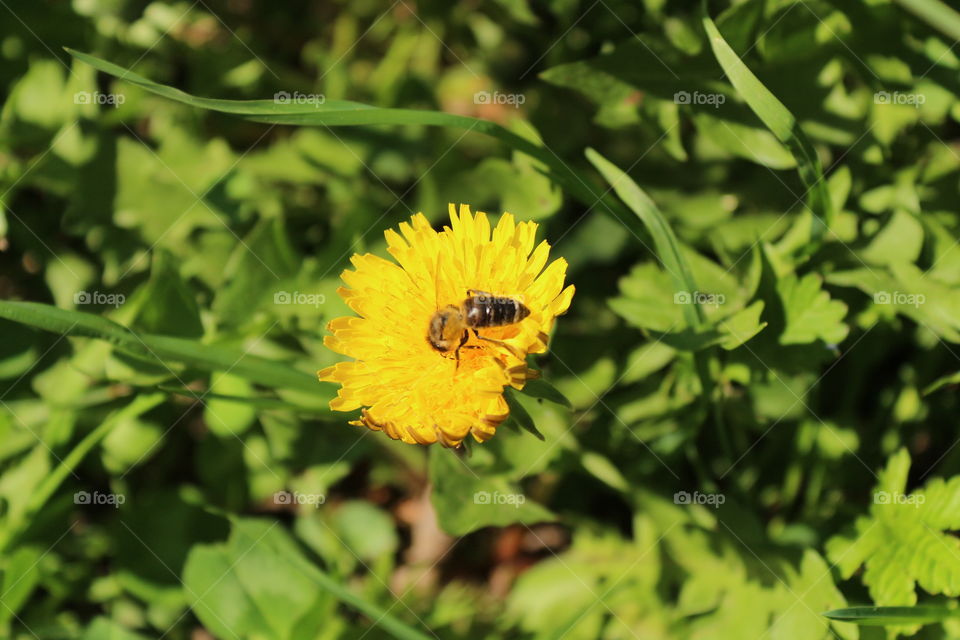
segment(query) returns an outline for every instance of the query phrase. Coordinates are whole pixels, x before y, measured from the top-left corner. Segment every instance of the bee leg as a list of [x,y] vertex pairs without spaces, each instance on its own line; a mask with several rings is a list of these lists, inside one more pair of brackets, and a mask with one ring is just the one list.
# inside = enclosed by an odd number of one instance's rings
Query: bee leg
[[455,351],[455,355],[456,363],[455,371],[458,370],[460,361],[460,349],[462,348],[469,338],[469,334],[467,330],[464,330],[460,342]]
[[521,360],[525,360],[525,356],[516,348],[502,341],[494,339],[481,336],[477,333],[476,336],[479,340],[490,342],[504,348],[510,352],[514,356]]

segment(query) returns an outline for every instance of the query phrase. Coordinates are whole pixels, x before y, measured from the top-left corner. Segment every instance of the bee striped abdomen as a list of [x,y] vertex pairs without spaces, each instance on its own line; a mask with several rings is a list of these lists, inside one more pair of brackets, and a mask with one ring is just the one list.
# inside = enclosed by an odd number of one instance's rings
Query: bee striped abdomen
[[464,301],[464,313],[467,325],[472,328],[499,327],[519,322],[530,314],[530,310],[518,300],[505,296],[495,296],[481,292],[476,292]]

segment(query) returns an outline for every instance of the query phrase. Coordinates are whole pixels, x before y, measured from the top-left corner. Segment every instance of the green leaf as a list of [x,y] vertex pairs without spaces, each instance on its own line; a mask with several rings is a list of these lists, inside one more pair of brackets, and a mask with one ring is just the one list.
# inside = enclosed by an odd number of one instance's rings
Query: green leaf
[[[59,459],[56,467],[51,472],[44,468],[43,480],[26,496],[21,509],[8,511],[0,535],[0,553],[1,555],[29,523],[31,516],[37,513],[66,479],[94,447],[98,444],[117,426],[127,421],[135,419],[161,403],[164,398],[161,394],[140,395],[125,407],[112,413],[87,435],[65,456]],[[43,458],[32,458],[45,461],[47,454],[45,449],[37,447],[31,456],[39,454]],[[35,470],[39,468],[36,463],[30,466]],[[23,493],[22,480],[18,489]]]
[[282,217],[261,220],[247,236],[237,244],[224,270],[227,284],[218,290],[212,306],[213,310],[225,325],[232,326],[240,325],[259,309],[263,302],[275,303],[279,299],[288,299],[296,292],[285,289],[291,289],[290,280],[296,273],[302,260],[290,243]]
[[835,211],[824,177],[820,160],[815,149],[801,129],[795,117],[763,84],[750,70],[724,39],[711,18],[705,13],[702,20],[714,54],[730,81],[754,112],[780,142],[785,144],[796,160],[798,172],[808,192],[809,211],[812,216],[809,243],[804,249],[804,255],[810,255],[817,250],[834,221]]
[[946,35],[955,41],[960,40],[960,13],[938,0],[895,0],[898,4],[924,21],[931,27]]
[[705,112],[699,112],[694,115],[694,122],[699,133],[726,151],[775,170],[792,169],[798,165],[794,157],[768,130],[733,121],[729,121]]
[[128,629],[119,623],[106,617],[97,617],[91,623],[80,637],[80,640],[147,640],[148,637],[134,632]]
[[929,276],[914,263],[892,263],[886,268],[866,268],[835,272],[828,275],[826,280],[831,284],[857,288],[871,296],[877,311],[885,315],[902,314],[950,342],[960,343],[960,298],[955,287],[949,286]]
[[318,384],[314,377],[289,366],[225,347],[204,344],[197,341],[168,336],[138,334],[127,328],[96,315],[65,310],[32,302],[0,301],[0,317],[58,334],[106,340],[126,353],[142,358],[147,362],[163,365],[166,360],[182,363],[206,371],[228,371],[237,376],[269,387],[294,389],[310,392],[318,392]]
[[880,473],[868,515],[858,518],[853,533],[832,537],[826,545],[828,555],[845,578],[850,578],[863,564],[862,580],[877,605],[914,605],[917,601],[916,586],[920,587],[927,593],[955,597],[960,595],[960,540],[948,532],[960,529],[960,476],[932,479],[922,488],[908,493],[906,484],[911,459],[904,448],[891,457],[886,468]]
[[2,568],[2,579],[0,585],[3,594],[2,601],[4,606],[0,611],[0,633],[9,628],[8,626],[27,601],[40,580],[39,563],[43,556],[43,550],[31,545],[19,547],[4,557]]
[[136,330],[148,333],[156,333],[187,338],[196,338],[203,335],[203,326],[201,322],[199,309],[194,296],[180,276],[177,266],[172,255],[164,250],[156,250],[153,255],[153,263],[148,281],[131,298],[124,306],[125,313],[131,314],[130,326]]
[[960,384],[960,372],[957,372],[940,377],[923,389],[923,395],[927,395],[946,387],[953,385]]
[[[227,100],[197,97],[175,88],[162,85],[112,63],[72,49],[64,48],[69,54],[94,68],[141,87],[156,94],[194,107],[243,116],[253,121],[278,124],[325,126],[370,125],[426,125],[451,127],[486,134],[535,159],[550,169],[550,175],[577,199],[591,207],[601,204],[600,210],[615,216],[625,213],[619,204],[543,146],[538,145],[492,121],[436,111],[375,107],[361,103],[339,100],[328,100],[320,104],[300,104],[295,101],[265,100]],[[625,218],[624,223],[638,233],[642,233],[632,220]]]
[[253,388],[247,380],[229,373],[216,372],[211,375],[210,388],[211,392],[203,395],[205,401],[204,416],[204,423],[219,437],[238,437],[248,430],[256,420],[257,412],[257,403],[239,403],[221,398],[226,397],[241,397],[253,399]]
[[926,624],[940,622],[952,617],[956,617],[960,611],[944,607],[926,606],[901,607],[893,606],[871,607],[861,606],[826,611],[822,615],[832,620],[856,624],[864,626],[880,626]]
[[431,501],[436,510],[440,527],[449,534],[459,536],[489,526],[504,526],[516,523],[531,524],[554,520],[555,516],[544,507],[533,501],[521,492],[519,486],[509,480],[505,474],[486,473],[472,467],[453,450],[431,447],[429,469],[432,486]]
[[[669,224],[652,200],[628,175],[593,149],[587,148],[586,156],[594,166],[603,176],[620,197],[642,222],[653,238],[657,255],[663,267],[670,276],[676,293],[693,292],[698,290],[689,266],[681,253],[680,244]],[[699,328],[703,323],[703,314],[696,300],[691,304],[683,305],[683,313],[688,325],[693,328]]]
[[427,636],[401,622],[372,603],[356,595],[311,564],[282,527],[261,520],[235,519],[228,542],[221,544],[193,546],[183,569],[183,578],[194,611],[201,621],[219,637],[267,637],[279,640],[306,640],[319,637],[334,618],[331,596],[358,610],[396,638],[407,640],[424,640]]
[[902,210],[896,210],[888,222],[871,240],[869,245],[858,254],[866,262],[872,265],[886,265],[899,262],[904,263],[915,262],[920,256],[924,243],[924,230],[917,216]]
[[548,382],[539,377],[526,382],[520,393],[536,399],[545,400],[567,407],[569,409],[573,408],[572,404],[568,398],[561,392]]
[[543,434],[538,431],[532,417],[526,409],[516,398],[512,389],[508,389],[504,396],[510,410],[510,415],[509,419],[513,421],[523,429],[536,437],[541,441],[545,440]]
[[724,350],[732,350],[742,345],[755,336],[767,326],[767,322],[762,322],[760,319],[765,306],[763,300],[758,300],[719,323],[719,330],[721,334],[720,345]]
[[786,319],[786,326],[779,339],[781,344],[807,344],[820,339],[829,344],[840,344],[846,337],[850,329],[842,322],[848,309],[843,302],[832,300],[828,292],[822,289],[822,279],[818,274],[810,273],[801,278],[793,274],[788,274],[777,281],[776,289],[783,302]]

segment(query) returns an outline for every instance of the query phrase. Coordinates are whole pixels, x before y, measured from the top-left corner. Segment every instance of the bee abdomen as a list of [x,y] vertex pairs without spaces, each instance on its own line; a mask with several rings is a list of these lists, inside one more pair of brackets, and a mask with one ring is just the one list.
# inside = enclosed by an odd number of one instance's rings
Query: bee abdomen
[[519,301],[513,298],[504,296],[492,296],[488,294],[470,296],[464,303],[465,316],[468,326],[473,328],[496,327],[512,324],[519,322],[530,314],[530,310]]

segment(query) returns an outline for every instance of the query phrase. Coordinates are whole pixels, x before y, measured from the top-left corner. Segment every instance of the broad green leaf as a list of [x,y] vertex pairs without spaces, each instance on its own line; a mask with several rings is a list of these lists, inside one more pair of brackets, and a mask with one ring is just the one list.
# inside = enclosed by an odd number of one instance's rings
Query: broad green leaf
[[147,640],[148,636],[137,633],[125,627],[119,623],[109,618],[103,617],[96,617],[84,631],[79,640]]
[[253,386],[246,380],[230,373],[216,372],[211,377],[210,389],[211,393],[202,395],[205,399],[204,422],[219,437],[238,437],[254,424],[257,414],[257,404],[238,402],[221,399],[225,397],[238,397],[255,399]]
[[283,218],[264,218],[242,241],[238,242],[224,270],[227,284],[218,290],[212,306],[221,323],[228,326],[242,325],[252,314],[268,304],[288,304],[299,293],[291,282],[302,260],[289,241]]
[[0,611],[0,634],[8,629],[11,622],[27,601],[40,580],[40,573],[39,566],[44,554],[44,550],[31,545],[24,545],[19,547],[4,557],[2,567],[2,578],[0,586],[3,590],[2,601],[5,606]]
[[719,331],[721,335],[720,344],[725,350],[732,350],[744,344],[765,328],[768,324],[760,320],[764,307],[763,300],[759,300],[719,323]]
[[828,274],[827,281],[831,284],[857,288],[871,296],[876,309],[884,315],[900,314],[908,317],[948,341],[960,344],[960,298],[955,287],[948,286],[932,277],[912,263],[892,263],[886,268],[860,268]]
[[871,240],[869,245],[859,253],[862,259],[870,265],[887,265],[893,263],[911,263],[916,261],[919,257],[924,244],[924,232],[923,227],[917,216],[902,210],[896,210],[887,223]]
[[544,507],[529,498],[503,474],[488,474],[474,468],[466,461],[459,458],[456,451],[433,446],[430,451],[430,477],[432,485],[431,500],[436,511],[440,527],[452,535],[462,535],[489,526],[504,526],[516,523],[531,524],[554,520],[555,516]]
[[816,640],[838,637],[848,640],[857,640],[860,635],[857,628],[833,622],[826,623],[819,615],[825,608],[842,607],[848,603],[831,578],[831,568],[815,550],[807,549],[803,554],[798,572],[791,567],[787,569],[787,582],[789,586],[781,591],[781,606],[774,610],[774,620],[771,626],[770,637],[778,639],[803,640]]
[[164,250],[155,250],[149,278],[145,284],[136,291],[124,305],[124,316],[130,327],[139,332],[161,334],[187,338],[197,338],[203,335],[203,326],[201,322],[199,309],[194,295],[180,276],[177,266],[172,255]]
[[843,322],[847,312],[846,304],[831,299],[829,293],[822,289],[822,278],[813,272],[800,278],[793,274],[789,274],[777,280],[777,291],[782,300],[786,317],[786,326],[779,339],[781,344],[807,344],[819,339],[828,344],[838,344],[846,338],[850,328]]
[[363,562],[370,563],[384,557],[391,558],[396,552],[399,542],[394,521],[388,513],[368,502],[359,500],[351,500],[337,506],[332,518],[333,523],[343,544]]
[[203,623],[221,637],[270,637],[279,640],[316,638],[333,620],[333,597],[359,610],[392,636],[405,640],[423,640],[426,636],[396,619],[392,615],[340,585],[310,562],[281,526],[264,521],[236,519],[229,540],[224,544],[196,545],[191,551],[183,571],[183,579],[192,600],[192,608]]

